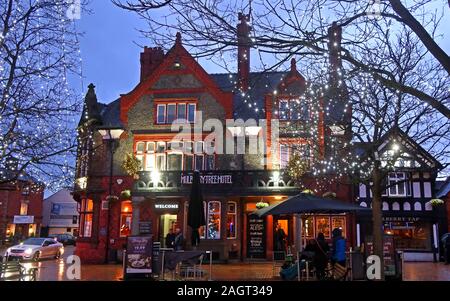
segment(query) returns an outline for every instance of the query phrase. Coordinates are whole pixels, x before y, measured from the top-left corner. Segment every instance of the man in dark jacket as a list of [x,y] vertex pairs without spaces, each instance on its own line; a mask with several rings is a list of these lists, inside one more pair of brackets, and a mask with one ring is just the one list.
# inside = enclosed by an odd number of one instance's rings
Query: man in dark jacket
[[174,247],[175,251],[183,250],[184,242],[184,238],[182,232],[180,228],[177,228],[175,234]]
[[165,242],[166,248],[174,248],[175,236],[173,229],[170,229],[168,234],[166,235]]
[[285,243],[286,235],[280,224],[277,224],[276,229],[275,235],[276,245],[276,250],[279,251],[285,251]]

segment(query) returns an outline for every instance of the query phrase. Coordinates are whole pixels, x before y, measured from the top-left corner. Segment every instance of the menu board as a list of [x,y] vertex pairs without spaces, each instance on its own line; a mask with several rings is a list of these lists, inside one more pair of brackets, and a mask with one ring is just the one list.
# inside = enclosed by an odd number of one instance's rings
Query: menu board
[[150,235],[152,232],[152,222],[150,221],[148,222],[140,222],[139,225],[139,234],[142,235]]
[[131,274],[148,274],[152,273],[152,255],[153,251],[152,236],[129,236],[127,239],[127,245],[126,272],[127,276]]
[[248,215],[247,236],[247,256],[250,258],[266,258],[266,219],[259,217],[255,215]]
[[[383,239],[383,247],[384,267],[384,271],[386,276],[395,276],[396,274],[396,266],[395,251],[394,240],[392,235],[385,235]],[[367,249],[366,250],[367,252],[367,256],[373,254],[374,252],[372,237],[368,237],[366,240]]]

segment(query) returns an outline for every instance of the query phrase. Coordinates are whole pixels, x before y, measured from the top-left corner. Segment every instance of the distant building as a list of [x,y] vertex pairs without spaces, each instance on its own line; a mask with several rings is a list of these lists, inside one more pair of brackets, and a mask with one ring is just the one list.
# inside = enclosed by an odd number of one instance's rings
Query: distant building
[[78,218],[77,204],[74,200],[69,190],[62,189],[44,200],[43,203],[43,222],[42,235],[58,234],[67,233],[71,233],[77,236],[79,219]]
[[445,182],[443,182],[435,196],[439,199],[442,199],[444,202],[445,207],[444,207],[447,213],[447,232],[450,232],[450,177],[448,177]]
[[40,232],[42,221],[42,207],[44,187],[39,184],[37,180],[27,175],[20,175],[16,181],[0,184],[0,244],[17,241],[29,237],[40,236]]

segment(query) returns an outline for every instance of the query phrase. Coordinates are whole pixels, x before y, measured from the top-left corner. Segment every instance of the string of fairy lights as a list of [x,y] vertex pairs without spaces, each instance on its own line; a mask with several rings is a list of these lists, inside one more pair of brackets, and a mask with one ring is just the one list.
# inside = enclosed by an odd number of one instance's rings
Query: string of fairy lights
[[[21,49],[15,67],[7,63],[6,47],[0,47],[0,57],[5,58],[0,66],[0,77],[3,99],[0,111],[9,113],[0,115],[1,136],[0,141],[0,180],[7,181],[11,178],[10,183],[17,184],[16,176],[19,170],[25,167],[19,177],[19,181],[29,180],[32,188],[56,190],[70,185],[74,176],[72,168],[74,159],[68,149],[72,148],[75,121],[78,117],[78,97],[70,86],[68,75],[73,76],[82,82],[82,63],[78,40],[78,35],[74,21],[66,17],[70,2],[66,1],[43,2],[38,0],[33,2],[23,1],[16,1],[11,14],[9,27],[5,35],[0,36],[0,43],[10,47],[25,30],[29,39]],[[12,137],[4,137],[13,121],[17,124]],[[16,78],[9,82],[6,75],[14,70]],[[20,87],[24,93],[16,95],[10,92]],[[27,83],[22,87],[24,78]],[[24,14],[30,15],[24,19]]]

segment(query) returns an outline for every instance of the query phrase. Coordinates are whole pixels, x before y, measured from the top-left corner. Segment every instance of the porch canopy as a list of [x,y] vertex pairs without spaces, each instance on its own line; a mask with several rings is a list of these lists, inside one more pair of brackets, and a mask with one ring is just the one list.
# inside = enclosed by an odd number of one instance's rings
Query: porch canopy
[[339,200],[321,197],[306,193],[301,193],[291,197],[280,203],[257,210],[253,213],[261,217],[270,215],[291,214],[303,214],[322,213],[326,214],[339,213],[354,212],[356,211],[371,212],[371,208],[366,208],[355,204],[347,203]]

